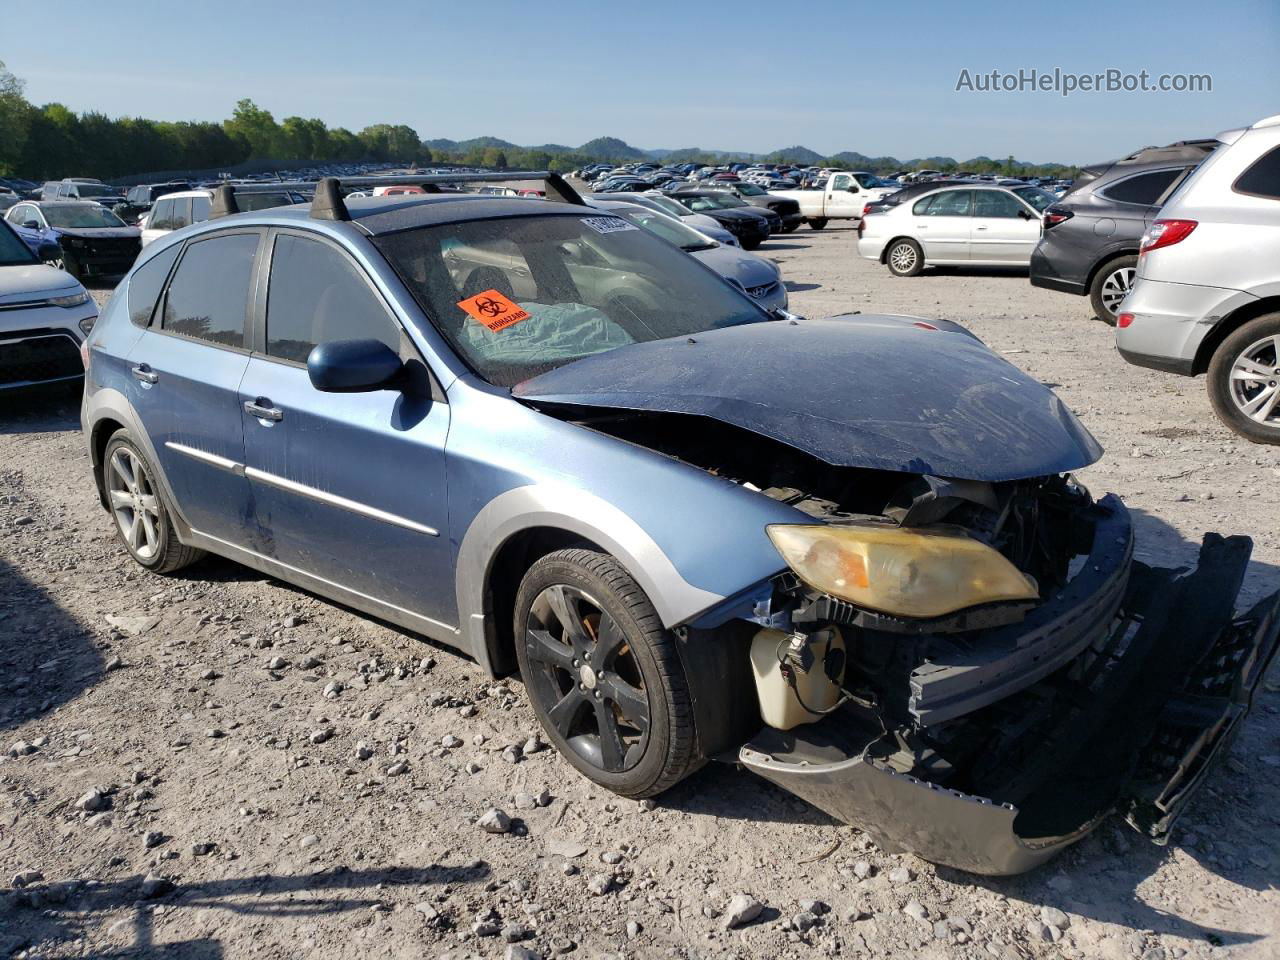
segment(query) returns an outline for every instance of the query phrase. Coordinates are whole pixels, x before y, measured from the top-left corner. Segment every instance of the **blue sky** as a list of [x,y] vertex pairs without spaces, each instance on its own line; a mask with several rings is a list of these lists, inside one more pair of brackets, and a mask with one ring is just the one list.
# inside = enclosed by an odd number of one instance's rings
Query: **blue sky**
[[[374,122],[409,123],[425,138],[493,135],[524,144],[579,144],[595,136],[615,136],[641,147],[688,147],[761,152],[800,143],[826,154],[849,148],[870,155],[1016,156],[1027,161],[1084,162],[1112,157],[1143,145],[1209,134],[1280,112],[1280,2],[1273,0],[1106,2],[1075,0],[1032,14],[1037,5],[971,2],[864,3],[646,0],[615,12],[611,3],[405,2],[354,3],[313,0],[305,4],[227,0],[189,15],[171,2],[119,2],[105,14],[99,5],[43,0],[40,24],[68,23],[72,28],[17,31],[0,42],[0,60],[25,81],[32,102],[61,101],[74,109],[173,120],[226,118],[237,99],[248,96],[280,118],[296,114],[355,129]],[[976,93],[955,90],[961,72],[1073,71],[1211,74],[1212,93]]]

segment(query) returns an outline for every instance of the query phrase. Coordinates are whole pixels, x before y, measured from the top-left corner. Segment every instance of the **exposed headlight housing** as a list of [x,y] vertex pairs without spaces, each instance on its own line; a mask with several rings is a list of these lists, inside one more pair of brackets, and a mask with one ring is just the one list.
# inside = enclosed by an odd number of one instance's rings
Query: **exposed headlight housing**
[[918,618],[940,617],[982,603],[1037,599],[1040,593],[1034,580],[1024,574],[996,550],[957,531],[905,529],[888,525],[864,524],[776,525],[767,526],[768,536],[796,575],[815,590],[888,615]]
[[96,322],[97,318],[96,313],[95,315],[83,318],[78,322],[78,326],[86,338],[90,334]]
[[83,290],[77,293],[69,295],[50,298],[47,301],[48,305],[68,308],[78,306],[89,301],[90,297],[88,293]]

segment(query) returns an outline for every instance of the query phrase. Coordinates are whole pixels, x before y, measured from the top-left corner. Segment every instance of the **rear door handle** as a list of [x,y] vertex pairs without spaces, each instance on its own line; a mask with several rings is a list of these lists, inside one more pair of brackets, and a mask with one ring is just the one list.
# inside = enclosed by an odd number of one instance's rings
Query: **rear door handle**
[[145,384],[153,385],[157,383],[159,379],[159,375],[152,371],[148,364],[142,363],[131,368],[132,375],[139,381]]
[[983,231],[988,229],[987,225],[975,225],[975,230]]
[[253,401],[247,401],[243,404],[245,412],[254,417],[260,419],[278,422],[283,419],[283,411],[273,406],[269,399],[260,397]]

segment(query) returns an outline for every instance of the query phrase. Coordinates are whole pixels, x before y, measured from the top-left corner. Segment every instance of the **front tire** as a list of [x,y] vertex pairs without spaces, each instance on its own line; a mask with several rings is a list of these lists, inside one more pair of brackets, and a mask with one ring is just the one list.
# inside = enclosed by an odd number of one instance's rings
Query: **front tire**
[[628,798],[656,796],[678,782],[698,765],[691,695],[675,643],[640,587],[613,556],[587,549],[564,549],[538,559],[524,576],[516,598],[514,624],[518,664],[534,711],[549,740],[572,765],[593,782]]
[[826,227],[829,221],[828,218],[810,218],[807,222],[811,229],[820,231]]
[[924,269],[924,260],[921,248],[914,240],[904,238],[892,242],[885,255],[885,262],[892,274],[902,277],[912,277],[917,275]]
[[156,573],[171,573],[193,563],[203,555],[202,551],[184,544],[178,538],[172,522],[172,511],[155,479],[157,472],[126,429],[120,429],[112,436],[107,445],[101,466],[103,485],[118,536],[133,559],[141,566]]
[[1091,284],[1089,294],[1092,307],[1096,318],[1111,326],[1115,326],[1120,304],[1132,288],[1136,276],[1137,256],[1128,255],[1113,259],[1102,266],[1096,274]]
[[1245,324],[1228,336],[1215,352],[1209,366],[1206,386],[1211,404],[1220,421],[1236,433],[1254,442],[1276,445],[1280,443],[1280,313],[1271,313],[1259,317]]

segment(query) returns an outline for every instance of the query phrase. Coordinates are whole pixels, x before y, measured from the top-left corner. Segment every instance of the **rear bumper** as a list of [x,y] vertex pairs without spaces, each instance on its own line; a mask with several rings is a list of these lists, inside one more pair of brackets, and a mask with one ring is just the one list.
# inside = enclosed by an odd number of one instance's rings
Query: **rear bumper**
[[1119,310],[1134,315],[1130,325],[1116,330],[1116,346],[1127,360],[1138,356],[1147,360],[1130,360],[1147,367],[1190,371],[1194,366],[1200,346],[1205,338],[1222,319],[1257,298],[1238,290],[1156,280],[1140,276],[1133,289],[1123,302]]
[[1060,265],[1044,253],[1046,241],[1042,240],[1031,254],[1029,265],[1030,282],[1032,286],[1078,295],[1086,295],[1088,291],[1087,286],[1083,277],[1063,276]]
[[879,262],[882,258],[884,249],[888,239],[884,237],[860,237],[857,241],[857,252],[861,258]]
[[1207,536],[1195,572],[1151,568],[1135,563],[1116,616],[1086,652],[1041,682],[1040,693],[1069,688],[1070,709],[1055,708],[1049,732],[1038,731],[1026,754],[994,760],[1000,779],[986,796],[953,787],[958,778],[939,783],[893,769],[870,749],[834,757],[829,725],[842,723],[840,715],[785,733],[767,728],[738,752],[742,765],[834,816],[867,832],[887,852],[910,852],[928,860],[979,874],[1008,875],[1033,869],[1090,832],[1109,813],[1119,809],[1134,826],[1158,844],[1166,841],[1171,827],[1237,733],[1280,640],[1280,594],[1272,594],[1238,619],[1231,611],[1252,549],[1248,539]]

